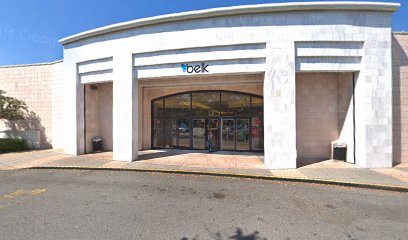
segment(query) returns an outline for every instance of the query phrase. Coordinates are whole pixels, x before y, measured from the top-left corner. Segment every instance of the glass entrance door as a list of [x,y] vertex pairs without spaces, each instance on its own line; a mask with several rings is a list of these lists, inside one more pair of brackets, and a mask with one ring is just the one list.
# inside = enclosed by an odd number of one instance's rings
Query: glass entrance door
[[177,135],[178,137],[177,130],[177,121],[174,119],[167,119],[165,122],[165,147],[168,148],[176,148],[178,147],[177,140]]
[[262,151],[264,145],[263,136],[263,101],[262,97],[243,93],[224,91],[192,91],[166,96],[152,100],[151,144],[153,148],[172,148],[209,150],[246,151]]
[[236,122],[236,150],[241,151],[248,151],[250,148],[250,120],[248,119],[237,119]]
[[208,123],[207,144],[209,151],[218,151],[220,148],[220,134],[219,136],[220,130],[220,122],[218,118],[216,119],[210,119],[209,118]]
[[179,119],[177,120],[178,134],[178,147],[181,148],[189,148],[190,146],[190,131],[189,120],[187,119]]
[[206,123],[205,119],[193,119],[193,148],[196,149],[205,149],[206,147]]
[[222,130],[221,139],[222,137],[221,144],[222,150],[235,150],[235,120],[233,119],[224,119],[223,117],[222,122]]

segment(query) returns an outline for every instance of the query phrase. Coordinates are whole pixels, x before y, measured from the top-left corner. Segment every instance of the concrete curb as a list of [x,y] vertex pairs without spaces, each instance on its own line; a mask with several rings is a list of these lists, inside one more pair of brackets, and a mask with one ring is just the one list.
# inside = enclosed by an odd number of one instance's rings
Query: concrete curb
[[109,168],[87,167],[65,167],[67,166],[59,167],[38,167],[34,167],[24,168],[22,169],[64,170],[82,170],[89,171],[87,170],[98,171],[115,171],[134,172],[157,173],[177,174],[192,175],[201,175],[225,177],[242,178],[265,180],[275,181],[294,182],[303,183],[322,184],[327,185],[348,187],[368,189],[379,190],[391,191],[398,192],[408,192],[408,187],[400,186],[388,185],[374,184],[351,182],[332,180],[301,178],[280,177],[272,176],[257,175],[247,174],[242,174],[223,172],[208,172],[204,171],[184,170],[151,169],[143,169],[131,168],[127,169],[123,168]]

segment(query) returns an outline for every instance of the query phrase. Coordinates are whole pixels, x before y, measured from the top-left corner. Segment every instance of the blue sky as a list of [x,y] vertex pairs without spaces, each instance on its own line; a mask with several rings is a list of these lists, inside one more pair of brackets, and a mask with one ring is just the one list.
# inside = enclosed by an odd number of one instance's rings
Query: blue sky
[[[272,0],[153,0],[81,0],[0,0],[0,65],[22,64],[53,61],[62,59],[62,48],[58,42],[61,38],[87,30],[115,23],[146,17],[164,14],[217,7],[278,2],[301,2],[302,0],[293,1],[289,0],[276,1]],[[388,2],[401,2],[403,7],[393,16],[393,31],[408,31],[408,2],[401,0],[388,1],[382,0]]]

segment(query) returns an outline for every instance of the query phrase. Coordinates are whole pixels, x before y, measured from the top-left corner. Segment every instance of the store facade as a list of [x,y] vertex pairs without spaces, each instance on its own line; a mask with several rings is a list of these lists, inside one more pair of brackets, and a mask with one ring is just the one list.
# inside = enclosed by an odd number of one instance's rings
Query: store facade
[[[137,161],[139,149],[183,149],[187,150],[263,152],[265,165],[269,169],[296,168],[299,161],[319,161],[332,158],[334,146],[346,146],[346,161],[364,167],[390,167],[398,154],[401,162],[407,153],[404,130],[408,129],[404,109],[408,106],[401,94],[405,94],[403,81],[408,52],[403,35],[397,38],[391,31],[392,15],[400,5],[395,3],[350,2],[303,2],[239,6],[165,15],[116,24],[80,33],[60,40],[64,48],[64,61],[34,66],[0,67],[0,76],[15,76],[20,86],[32,80],[19,81],[13,70],[32,78],[34,69],[39,74],[35,84],[42,91],[49,88],[40,98],[50,107],[31,105],[46,116],[46,132],[52,128],[52,141],[43,140],[54,148],[62,148],[66,153],[77,155],[94,152],[93,140],[102,138],[104,151],[113,151],[113,159],[121,161]],[[16,83],[0,83],[1,87],[11,93],[21,93]],[[31,102],[30,92],[23,92],[22,99]]]
[[67,37],[60,41],[64,46],[65,105],[66,153],[84,154],[92,151],[92,138],[101,137],[104,141],[105,150],[113,150],[114,160],[135,161],[139,149],[163,148],[200,149],[240,151],[264,151],[265,165],[269,168],[295,168],[299,159],[330,159],[334,143],[347,144],[347,161],[366,167],[387,167],[392,165],[392,110],[391,15],[400,5],[391,3],[343,2],[310,2],[241,6],[166,15],[116,24]]

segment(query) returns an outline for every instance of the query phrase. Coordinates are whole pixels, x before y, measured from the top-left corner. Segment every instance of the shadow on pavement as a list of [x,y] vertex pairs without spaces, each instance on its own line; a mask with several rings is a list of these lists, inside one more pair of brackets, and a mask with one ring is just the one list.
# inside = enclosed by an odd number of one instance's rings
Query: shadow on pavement
[[[267,238],[259,236],[259,232],[258,231],[254,231],[254,232],[247,235],[245,234],[241,228],[237,228],[235,233],[231,236],[226,237],[228,238],[223,238],[221,233],[218,232],[213,235],[215,236],[212,236],[213,239],[218,240],[228,239],[239,240],[267,240]],[[199,236],[196,236],[192,238],[184,237],[180,239],[182,240],[199,240]]]

